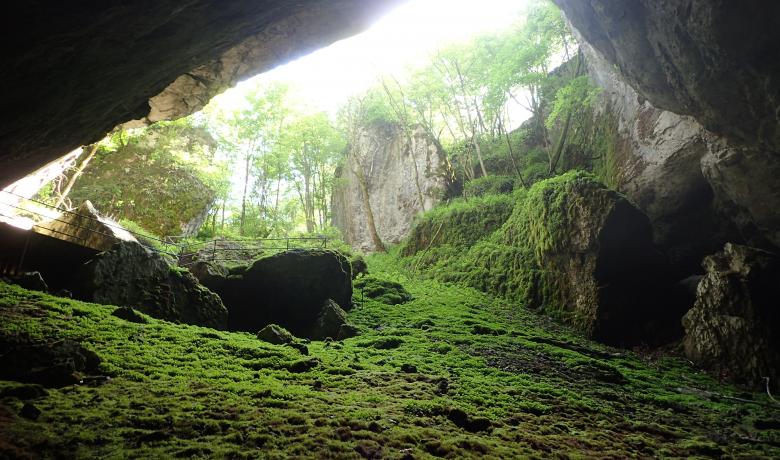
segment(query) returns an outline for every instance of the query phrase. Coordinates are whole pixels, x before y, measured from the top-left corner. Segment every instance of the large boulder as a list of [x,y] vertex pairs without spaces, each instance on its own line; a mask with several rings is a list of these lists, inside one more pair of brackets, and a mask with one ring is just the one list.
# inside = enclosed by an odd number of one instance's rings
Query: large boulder
[[664,340],[660,331],[666,331],[671,323],[679,322],[681,314],[664,310],[663,303],[658,302],[661,287],[667,280],[663,279],[664,259],[653,246],[652,231],[647,217],[622,195],[608,188],[586,173],[573,172],[538,183],[530,189],[524,202],[519,203],[504,229],[504,241],[511,246],[527,249],[526,264],[519,277],[527,282],[524,297],[528,305],[541,307],[593,337],[604,342],[622,344]]
[[280,253],[257,260],[242,273],[229,276],[217,285],[205,284],[217,292],[229,309],[228,327],[232,330],[250,331],[254,332],[271,323],[279,324],[297,336],[308,335],[325,301],[331,299],[346,311],[351,308],[352,285],[350,263],[341,253],[328,250],[308,250],[298,249]]
[[728,243],[721,252],[705,258],[703,263],[706,273],[698,285],[695,306],[682,318],[686,333],[683,342],[686,355],[693,361],[735,381],[752,385],[764,384],[763,377],[769,377],[774,388],[779,388],[780,368],[780,311],[777,307],[780,296],[780,258],[773,254],[754,248]]
[[81,299],[98,303],[132,307],[153,317],[172,321],[223,329],[227,326],[227,310],[218,296],[200,284],[196,278],[189,272],[174,266],[161,254],[151,251],[136,242],[122,242],[115,245],[111,250],[100,253],[95,258],[84,265],[78,276],[78,282],[72,289],[75,295]]

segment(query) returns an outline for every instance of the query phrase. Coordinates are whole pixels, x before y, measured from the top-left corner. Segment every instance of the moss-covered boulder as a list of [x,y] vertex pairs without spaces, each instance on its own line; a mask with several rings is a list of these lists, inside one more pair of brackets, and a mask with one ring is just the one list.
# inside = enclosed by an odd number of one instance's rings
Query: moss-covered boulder
[[227,326],[227,311],[219,297],[201,284],[189,271],[171,265],[165,257],[149,250],[136,242],[122,242],[116,244],[111,250],[100,253],[82,267],[77,277],[78,281],[72,287],[73,294],[82,299],[98,303],[132,307],[153,317],[172,321],[223,329]]
[[503,229],[504,243],[512,247],[524,248],[532,266],[526,268],[527,291],[525,297],[529,305],[541,307],[575,326],[590,336],[608,342],[638,342],[652,333],[644,328],[655,319],[665,316],[660,307],[652,302],[658,279],[662,275],[663,259],[653,246],[651,227],[648,218],[623,196],[605,186],[588,173],[572,172],[539,183],[532,187],[523,201],[516,206],[513,214]]
[[229,274],[222,284],[217,286],[206,283],[218,293],[229,310],[229,325],[230,330],[256,331],[271,323],[279,324],[297,336],[303,337],[309,334],[325,301],[331,299],[345,311],[351,308],[352,287],[350,263],[341,253],[329,250],[312,250],[296,249],[261,258],[241,272]]
[[780,296],[780,257],[758,249],[728,243],[722,252],[706,257],[703,263],[706,273],[697,287],[695,306],[682,318],[686,333],[683,342],[686,355],[694,362],[732,380],[756,386],[765,384],[764,377],[768,377],[773,388],[780,388],[780,311],[777,307]]
[[[401,252],[412,255],[411,263],[442,280],[465,283],[481,290],[521,302],[527,306],[540,309],[576,327],[587,335],[609,343],[664,342],[678,333],[681,314],[660,301],[660,280],[664,275],[664,260],[652,244],[652,231],[647,217],[620,194],[608,188],[589,173],[575,171],[536,183],[529,190],[516,190],[512,196],[486,197],[471,202],[495,202],[492,225],[501,220],[503,197],[511,198],[513,206],[511,213],[495,231],[481,230],[473,219],[483,215],[489,208],[474,209],[472,205],[458,205],[433,213],[435,218],[424,217]],[[439,234],[436,240],[421,236]],[[434,224],[439,219],[441,231]]]
[[315,340],[323,340],[327,338],[339,338],[339,334],[343,326],[347,324],[347,313],[336,303],[332,299],[327,299],[324,303],[317,317],[309,337]]
[[273,344],[279,345],[293,343],[293,337],[291,333],[284,328],[276,324],[269,324],[257,332],[257,338],[262,341]]
[[399,283],[370,276],[365,276],[355,281],[355,288],[359,290],[362,296],[390,305],[396,305],[405,303],[412,300],[412,295]]

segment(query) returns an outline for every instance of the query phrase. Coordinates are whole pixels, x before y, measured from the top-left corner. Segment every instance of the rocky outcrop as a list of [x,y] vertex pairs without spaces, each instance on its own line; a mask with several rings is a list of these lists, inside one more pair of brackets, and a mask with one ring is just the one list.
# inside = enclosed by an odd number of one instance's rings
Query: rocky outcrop
[[334,339],[339,338],[339,334],[343,326],[347,325],[347,313],[336,303],[328,298],[323,304],[319,313],[316,318],[313,328],[309,336],[315,340],[324,340],[328,338]]
[[780,311],[776,308],[780,297],[780,258],[773,254],[753,248],[727,243],[721,252],[707,257],[702,264],[707,272],[697,287],[695,307],[682,318],[686,333],[683,343],[686,354],[691,360],[729,379],[754,386],[765,384],[764,377],[769,377],[774,388],[780,388]]
[[772,54],[780,32],[775,23],[780,5],[766,1],[747,5],[724,1],[701,2],[697,0],[645,2],[556,0],[583,39],[591,76],[603,89],[602,112],[613,114],[616,138],[612,139],[615,185],[647,212],[656,231],[656,240],[688,269],[695,266],[703,255],[714,252],[726,241],[741,241],[760,246],[780,245],[780,214],[774,212],[780,200],[780,189],[775,178],[780,174],[780,130],[778,120],[780,102],[780,71]]
[[196,0],[184,3],[143,0],[130,3],[89,3],[69,5],[19,3],[2,20],[4,35],[4,66],[0,73],[0,82],[7,90],[0,107],[0,188],[80,145],[92,144],[117,125],[132,120],[153,121],[186,115],[202,107],[211,97],[238,81],[362,30],[385,8],[400,2],[396,0],[328,0],[245,2],[225,2],[214,0]]
[[341,230],[344,240],[354,248],[369,252],[377,250],[369,232],[368,216],[358,174],[363,174],[377,232],[383,243],[398,243],[409,233],[414,219],[418,214],[435,206],[445,195],[452,175],[451,168],[443,152],[421,127],[416,127],[408,137],[398,126],[391,124],[379,124],[362,131],[356,144],[351,147],[345,163],[337,172],[337,185],[334,189],[332,200],[334,225]]
[[100,149],[75,182],[68,197],[76,203],[89,199],[103,214],[133,221],[152,233],[162,236],[195,236],[204,222],[213,203],[215,194],[186,162],[178,161],[182,158],[199,158],[215,151],[217,144],[204,128],[174,124],[147,129],[142,134],[131,137],[127,144],[113,151]]
[[215,270],[196,270],[197,274],[206,274],[201,281],[220,296],[229,310],[228,328],[234,330],[256,332],[269,324],[278,324],[299,337],[309,336],[325,302],[330,299],[346,311],[352,308],[351,268],[348,260],[338,252],[326,250],[300,250],[287,251],[259,259],[242,272],[220,277]]
[[653,245],[651,228],[647,217],[624,197],[583,173],[568,173],[562,176],[539,183],[532,187],[523,204],[517,207],[505,230],[504,240],[511,246],[526,247],[532,254],[523,276],[529,282],[524,298],[529,306],[541,307],[598,340],[615,344],[662,341],[663,324],[680,319],[657,302],[663,275],[664,261]]
[[709,130],[725,137],[736,147],[754,147],[775,153],[780,151],[780,69],[777,64],[777,46],[780,36],[777,19],[780,15],[780,4],[772,1],[737,2],[727,0],[644,0],[628,2],[616,0],[555,0],[586,41],[618,69],[627,82],[656,107],[683,115],[690,115]]
[[72,288],[74,295],[84,300],[98,303],[132,307],[153,317],[172,321],[223,329],[227,326],[228,313],[219,297],[201,285],[190,272],[173,266],[160,254],[151,251],[136,242],[123,242],[115,245],[111,250],[100,253],[83,266]]
[[116,242],[123,241],[136,242],[135,237],[117,223],[100,215],[89,200],[85,200],[79,207],[72,211],[65,211],[54,219],[42,222],[33,227],[33,231],[38,233],[86,247],[101,251],[110,250]]

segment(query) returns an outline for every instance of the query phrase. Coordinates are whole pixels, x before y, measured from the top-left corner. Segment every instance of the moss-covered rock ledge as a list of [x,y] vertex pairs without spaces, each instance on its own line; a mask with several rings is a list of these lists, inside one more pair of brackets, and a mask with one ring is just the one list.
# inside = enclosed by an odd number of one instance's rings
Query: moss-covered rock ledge
[[[563,175],[539,182],[527,190],[517,190],[510,197],[514,203],[513,212],[498,225],[493,224],[482,229],[469,225],[475,215],[489,222],[502,219],[506,198],[489,196],[439,209],[422,219],[401,251],[408,256],[410,264],[446,281],[464,282],[483,291],[518,301],[532,308],[540,308],[574,326],[589,336],[611,343],[629,344],[666,338],[657,331],[669,330],[669,326],[658,327],[658,322],[680,320],[671,312],[665,312],[658,300],[663,293],[664,261],[652,245],[652,231],[646,216],[620,194],[608,188],[589,173],[573,171]],[[435,227],[445,237],[431,243],[431,229]],[[449,227],[470,231],[469,237],[461,237]],[[485,219],[484,215],[492,215],[494,219]]]
[[780,414],[764,394],[742,393],[692,369],[681,359],[619,351],[582,339],[579,335],[472,289],[408,278],[395,269],[390,257],[369,259],[371,272],[404,285],[414,299],[398,306],[366,298],[349,315],[362,334],[339,343],[312,341],[303,349],[263,342],[250,333],[233,333],[145,318],[145,322],[132,322],[111,315],[115,308],[49,296],[0,283],[0,343],[3,355],[22,342],[74,341],[100,358],[99,368],[81,374],[84,384],[47,389],[0,379],[0,458],[163,458],[174,457],[249,458],[400,458],[641,457],[776,457],[780,455]]

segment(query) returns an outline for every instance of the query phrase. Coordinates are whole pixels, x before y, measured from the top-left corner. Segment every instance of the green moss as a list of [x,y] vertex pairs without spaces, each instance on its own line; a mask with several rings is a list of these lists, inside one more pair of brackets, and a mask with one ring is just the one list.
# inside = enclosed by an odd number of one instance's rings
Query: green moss
[[[359,449],[375,449],[384,457],[447,455],[453,458],[502,458],[563,456],[582,457],[681,457],[713,454],[717,449],[734,458],[778,457],[777,431],[743,427],[744,421],[772,417],[765,406],[734,401],[714,401],[678,390],[688,386],[768,404],[765,394],[748,395],[696,371],[680,358],[647,356],[613,349],[583,339],[570,330],[475,289],[413,276],[393,255],[368,257],[370,272],[402,285],[414,298],[403,305],[389,305],[370,299],[351,310],[349,320],[361,329],[362,335],[339,342],[310,342],[307,357],[294,348],[264,343],[251,334],[227,332],[151,319],[145,324],[131,323],[111,316],[114,307],[58,298],[0,283],[0,336],[5,341],[75,339],[102,357],[101,371],[114,377],[102,386],[81,385],[51,390],[27,400],[43,412],[37,422],[16,417],[24,401],[8,395],[0,400],[0,457],[34,456],[163,458],[200,456],[223,458],[359,458]],[[20,391],[14,383],[0,382],[0,394]],[[626,381],[616,383],[604,381],[612,371],[620,373]],[[496,333],[473,334],[476,326]],[[766,442],[743,442],[744,436]]]
[[363,276],[354,282],[354,287],[360,291],[361,298],[367,297],[379,302],[390,305],[398,305],[412,300],[411,294],[400,284],[392,281],[380,279],[372,276]]

